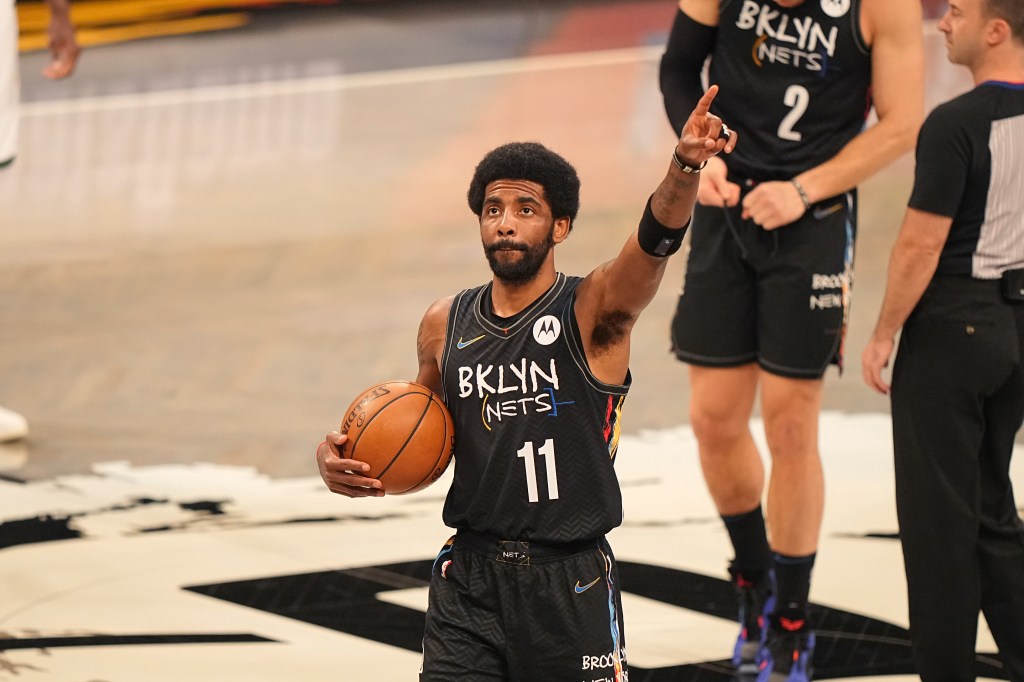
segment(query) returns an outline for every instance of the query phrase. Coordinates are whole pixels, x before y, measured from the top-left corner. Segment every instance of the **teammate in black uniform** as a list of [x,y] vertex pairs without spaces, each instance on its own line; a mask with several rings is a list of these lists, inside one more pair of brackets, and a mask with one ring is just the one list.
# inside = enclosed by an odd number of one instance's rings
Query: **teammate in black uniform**
[[908,586],[910,631],[916,666],[923,680],[973,680],[978,613],[983,611],[1011,681],[1024,682],[1024,525],[1017,511],[1009,471],[1015,437],[1024,419],[1024,121],[1024,0],[952,0],[938,28],[946,35],[950,60],[969,67],[977,87],[932,111],[919,134],[914,191],[890,260],[887,288],[878,324],[862,358],[866,383],[884,394],[890,391],[880,374],[892,354],[895,334],[902,326],[891,391],[898,513]]
[[[814,637],[807,619],[808,596],[824,504],[824,488],[817,433],[824,373],[830,364],[841,365],[853,274],[857,184],[911,147],[923,110],[923,55],[920,4],[914,0],[681,0],[661,65],[661,86],[669,119],[676,129],[702,90],[702,70],[708,57],[708,82],[724,85],[712,109],[742,133],[745,143],[728,159],[712,159],[702,175],[684,284],[671,334],[675,356],[690,365],[691,417],[707,485],[736,550],[730,570],[738,590],[741,626],[733,660],[742,672],[798,681],[808,678]],[[748,425],[758,389],[773,472],[767,498],[768,539],[761,507],[766,473]],[[864,127],[873,105],[878,124]]]
[[[708,112],[717,89],[710,89],[687,119],[666,176],[652,196],[639,225],[616,257],[582,278],[565,276],[555,270],[553,246],[567,239],[579,207],[579,180],[570,164],[538,143],[514,143],[492,150],[477,167],[468,192],[470,209],[479,217],[482,244],[494,275],[490,283],[435,302],[423,318],[418,337],[419,371],[417,381],[441,393],[455,420],[456,445],[454,480],[444,507],[444,523],[458,530],[438,555],[431,580],[421,681],[540,680],[547,682],[628,679],[616,565],[604,535],[622,521],[622,501],[614,469],[622,405],[630,383],[628,370],[630,334],[637,317],[655,295],[669,256],[679,248],[695,200],[700,169],[714,154],[734,148],[737,136],[722,135],[722,121]],[[380,483],[357,473],[367,469],[361,462],[338,458],[344,437],[332,432],[317,453],[321,474],[331,491],[352,497],[380,495]]]

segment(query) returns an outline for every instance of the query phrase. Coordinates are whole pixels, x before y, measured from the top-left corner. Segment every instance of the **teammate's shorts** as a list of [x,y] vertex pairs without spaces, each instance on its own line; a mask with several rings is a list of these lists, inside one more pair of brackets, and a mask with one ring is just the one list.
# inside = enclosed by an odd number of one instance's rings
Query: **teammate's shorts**
[[856,225],[856,195],[854,191],[815,203],[800,220],[770,232],[740,217],[742,206],[727,208],[697,205],[694,212],[684,282],[671,328],[673,351],[678,359],[694,365],[709,367],[733,367],[756,362],[766,371],[789,378],[821,378],[830,363],[842,367],[843,345],[849,310]]
[[19,89],[20,83],[17,65],[17,44],[18,34],[13,0],[0,0],[0,168],[13,161],[17,149]]
[[489,536],[460,530],[440,551],[432,571],[423,645],[424,656],[420,682],[542,681],[546,682],[623,681],[627,679],[621,603],[616,563],[605,538],[551,547],[512,541],[503,542]]

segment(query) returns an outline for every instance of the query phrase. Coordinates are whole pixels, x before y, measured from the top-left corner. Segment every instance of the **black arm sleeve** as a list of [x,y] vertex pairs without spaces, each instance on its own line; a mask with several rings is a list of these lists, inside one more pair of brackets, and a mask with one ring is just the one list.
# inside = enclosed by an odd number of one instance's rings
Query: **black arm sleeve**
[[714,44],[718,28],[701,24],[679,10],[674,21],[665,50],[660,63],[659,80],[668,119],[677,135],[681,134],[682,128],[704,91],[701,79],[704,64]]

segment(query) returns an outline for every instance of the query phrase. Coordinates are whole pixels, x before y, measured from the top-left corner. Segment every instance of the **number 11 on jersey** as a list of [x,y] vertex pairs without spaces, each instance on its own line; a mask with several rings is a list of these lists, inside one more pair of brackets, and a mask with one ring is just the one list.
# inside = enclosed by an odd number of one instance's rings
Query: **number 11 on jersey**
[[517,456],[524,460],[529,502],[533,503],[539,501],[539,495],[535,457],[543,457],[545,461],[548,500],[558,499],[559,494],[558,489],[555,453],[553,439],[547,439],[535,453],[533,442],[527,442],[517,452]]

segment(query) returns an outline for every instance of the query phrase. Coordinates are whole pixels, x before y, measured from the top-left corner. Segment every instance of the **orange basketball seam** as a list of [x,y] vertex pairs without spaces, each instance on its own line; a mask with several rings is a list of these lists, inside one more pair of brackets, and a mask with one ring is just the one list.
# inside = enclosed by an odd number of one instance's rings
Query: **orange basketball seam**
[[[352,441],[351,448],[351,456],[355,459],[355,452],[359,441],[362,437],[370,423],[382,412],[389,406],[406,395],[424,395],[421,393],[404,393],[395,396],[387,401],[370,416],[363,425],[359,427],[357,437]],[[346,430],[341,433],[346,434],[350,431]]]
[[[449,420],[444,417],[444,431],[442,443],[442,447],[434,463],[430,468],[427,474],[417,483],[408,490],[414,490],[430,479],[436,470],[441,460],[446,454],[450,457],[452,449],[448,444],[450,439],[449,428]],[[430,396],[430,402],[428,407],[432,405],[437,402],[444,409],[443,403],[439,403],[434,396]],[[442,416],[444,415],[442,410]]]
[[[350,457],[358,460],[356,450],[359,442],[365,433],[367,433],[369,425],[389,406],[403,397],[407,395],[426,395],[421,392],[415,393],[404,393],[396,395],[390,398],[369,417],[358,429],[358,433],[351,443],[351,448]],[[350,430],[346,430],[342,433],[347,434]],[[386,385],[380,384],[372,388]]]
[[[432,403],[432,397],[420,392],[410,392],[401,395],[391,402],[395,402],[401,398],[412,395],[419,395],[427,397],[428,399],[420,416],[416,423],[409,432],[405,440],[394,456],[380,472],[377,476],[378,480],[382,480],[384,476],[391,467],[399,458],[414,436],[422,423]],[[382,408],[371,417],[364,429],[385,409]]]
[[[436,482],[454,459],[454,421],[442,399],[430,389],[415,382],[398,380],[378,383],[363,391],[352,403],[346,413],[342,431],[351,435],[349,458],[367,462],[380,471],[369,474],[382,481],[384,493],[397,495],[416,492]],[[419,395],[428,398],[416,415],[416,402],[395,405],[401,397]],[[402,415],[400,423],[392,423],[388,415],[396,412]],[[371,448],[368,455],[362,454],[362,449]],[[381,423],[376,420],[382,414],[385,418]],[[386,464],[380,469],[380,460],[385,460]]]

